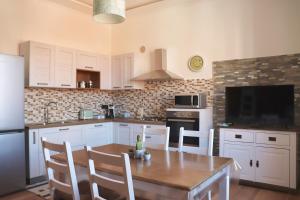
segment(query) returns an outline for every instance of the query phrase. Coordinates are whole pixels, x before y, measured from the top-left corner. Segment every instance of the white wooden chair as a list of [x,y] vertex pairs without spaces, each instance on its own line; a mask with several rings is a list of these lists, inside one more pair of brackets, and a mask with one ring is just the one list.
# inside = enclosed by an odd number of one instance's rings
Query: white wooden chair
[[[120,155],[116,155],[99,152],[92,150],[91,147],[85,147],[87,155],[88,161],[88,172],[91,190],[93,200],[104,200],[105,198],[102,192],[102,188],[109,189],[112,191],[116,191],[117,188],[120,193],[125,196],[127,200],[135,200],[133,185],[130,163],[128,154],[124,153]],[[95,163],[99,163],[107,165],[110,165],[114,167],[123,167],[123,176],[124,180],[120,181],[106,176],[103,174],[97,174],[95,168]],[[98,192],[100,188],[100,193]]]
[[[57,144],[51,143],[46,141],[46,138],[42,137],[41,140],[42,144],[45,163],[46,171],[48,176],[50,189],[51,189],[52,199],[71,199],[75,200],[90,199],[90,193],[87,193],[86,188],[88,188],[88,182],[86,182],[85,187],[83,181],[82,184],[78,184],[74,165],[73,160],[72,152],[70,143],[66,142],[63,144]],[[56,162],[55,160],[51,159],[50,151],[58,153],[65,153],[67,160],[66,164]],[[55,177],[61,177],[57,175],[63,175],[67,178],[63,178],[69,181],[68,182],[64,182]],[[83,190],[85,190],[86,194],[79,194]],[[80,187],[83,189],[81,191]]]
[[158,127],[154,126],[154,127],[146,125],[143,126],[142,141],[144,146],[146,149],[146,147],[168,151],[169,145],[169,139],[170,131],[170,127]]
[[[178,147],[178,151],[181,152],[191,153],[205,155],[209,156],[213,156],[213,147],[214,133],[214,129],[210,129],[209,134],[202,134],[201,132],[197,131],[184,130],[184,129],[182,126],[180,129],[179,143]],[[199,145],[197,146],[187,146],[183,144],[184,137],[194,137],[199,139]],[[207,198],[210,200],[211,200],[211,191],[210,189],[207,193]]]
[[[178,150],[180,152],[184,152],[198,154],[210,156],[214,155],[213,154],[213,143],[214,133],[214,129],[210,129],[209,134],[202,134],[201,132],[197,131],[184,130],[183,126],[182,128],[181,126],[180,131],[179,141]],[[194,146],[184,145],[183,143],[184,137],[191,137],[198,138],[199,140],[199,144],[198,146]]]

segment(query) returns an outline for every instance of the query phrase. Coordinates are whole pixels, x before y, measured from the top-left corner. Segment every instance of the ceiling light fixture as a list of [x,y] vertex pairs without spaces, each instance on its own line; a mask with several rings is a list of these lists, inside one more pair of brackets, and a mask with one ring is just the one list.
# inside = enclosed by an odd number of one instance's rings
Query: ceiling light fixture
[[102,23],[109,24],[115,24],[123,22],[126,19],[125,14],[125,0],[94,0],[93,5],[93,14],[95,21]]

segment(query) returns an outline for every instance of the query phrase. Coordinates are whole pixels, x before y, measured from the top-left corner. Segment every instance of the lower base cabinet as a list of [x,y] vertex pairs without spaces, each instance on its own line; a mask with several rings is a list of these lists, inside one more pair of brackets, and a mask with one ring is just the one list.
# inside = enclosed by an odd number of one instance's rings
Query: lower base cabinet
[[[115,125],[115,142],[119,144],[134,146],[136,145],[137,137],[139,134],[142,138],[143,126],[144,125],[136,124],[120,123]],[[150,133],[146,139],[147,144],[148,143],[155,144],[161,144],[163,139],[161,136],[158,136],[157,133],[153,133],[153,135]],[[147,125],[147,127],[152,128],[165,127],[162,125]]]
[[235,159],[240,165],[242,169],[240,173],[240,178],[245,180],[254,181],[255,181],[255,154],[253,146],[243,145],[230,144],[226,143],[225,145],[224,143],[224,152],[223,156],[226,157],[230,157]]
[[256,181],[258,182],[265,183],[282,186],[288,187],[289,185],[289,176],[290,172],[289,167],[289,150],[283,149],[257,147],[255,155],[256,155]]
[[113,143],[113,135],[112,124],[110,123],[100,123],[102,124],[98,124],[86,125],[83,130],[83,134],[85,139],[85,144],[92,147],[100,146],[109,144]]
[[41,138],[44,137],[50,142],[55,143],[63,143],[63,141],[67,141],[71,143],[72,150],[76,150],[81,149],[86,145],[93,147],[116,143],[135,146],[137,134],[142,136],[142,131],[143,125],[139,124],[105,122],[104,123],[81,125],[58,127],[54,128],[32,129],[27,130],[26,137],[27,173],[27,182],[30,184],[44,180],[44,176],[46,175],[45,168],[44,159],[41,141]]
[[297,137],[296,132],[269,131],[259,130],[231,129],[220,129],[220,156],[234,158],[241,166],[240,179],[289,188],[296,189],[297,185],[296,166],[297,159],[296,155],[297,144],[296,146]]
[[143,127],[142,125],[134,125],[132,131],[131,137],[130,140],[130,144],[131,146],[135,146],[137,141],[137,137],[139,134],[141,138],[142,137]]
[[121,124],[116,124],[115,129],[115,133],[116,143],[126,145],[130,145],[130,141],[131,135],[133,129],[132,125],[125,123],[119,123]]
[[[113,143],[113,136],[112,123],[108,123],[92,124],[86,125],[68,126],[55,128],[33,129],[27,131],[26,139],[27,171],[27,183],[34,183],[35,178],[38,182],[43,179],[39,178],[46,175],[44,160],[43,151],[41,142],[41,138],[45,137],[49,142],[62,144],[64,141],[68,141],[71,144],[72,150],[77,150],[81,149],[86,145],[94,147]],[[50,152],[53,154],[56,152]]]

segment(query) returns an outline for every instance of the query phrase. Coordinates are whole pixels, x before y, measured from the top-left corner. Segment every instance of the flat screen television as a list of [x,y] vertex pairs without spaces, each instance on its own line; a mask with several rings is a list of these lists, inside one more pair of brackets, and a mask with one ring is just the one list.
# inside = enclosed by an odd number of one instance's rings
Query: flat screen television
[[269,126],[292,126],[294,123],[294,85],[273,85],[271,86],[257,86],[235,87],[226,87],[226,104],[225,108],[226,116],[226,122],[231,123],[238,125],[247,125],[258,126],[262,125]]

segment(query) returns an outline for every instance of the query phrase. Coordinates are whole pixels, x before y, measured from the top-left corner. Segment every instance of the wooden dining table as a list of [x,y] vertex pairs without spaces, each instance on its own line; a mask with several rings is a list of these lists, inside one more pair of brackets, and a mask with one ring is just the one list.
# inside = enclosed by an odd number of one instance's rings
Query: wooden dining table
[[[230,168],[233,164],[233,160],[229,158],[214,157],[171,151],[167,151],[152,149],[147,149],[152,154],[152,159],[148,161],[130,158],[131,169],[134,185],[136,195],[148,199],[185,199],[192,200],[205,195],[211,188],[212,184],[219,184],[219,190],[218,195],[220,200],[229,200]],[[128,150],[133,148],[131,146],[116,144],[107,145],[93,148],[94,150],[107,153],[114,154],[128,153]],[[88,164],[85,150],[73,151],[73,159],[76,167],[86,169]],[[95,167],[97,171],[118,176],[122,176],[122,168],[114,167],[95,162]],[[61,154],[51,156],[54,159],[63,162],[67,161],[65,155]]]

